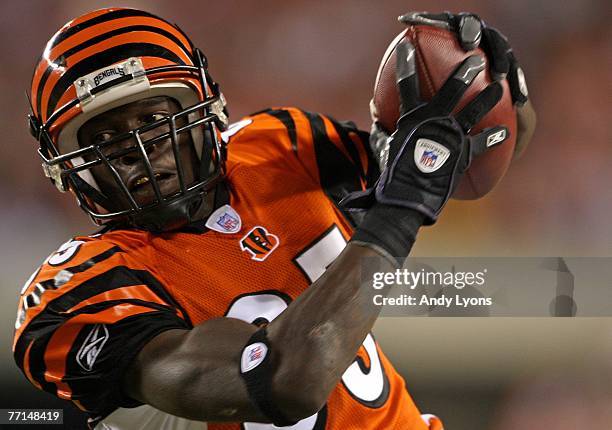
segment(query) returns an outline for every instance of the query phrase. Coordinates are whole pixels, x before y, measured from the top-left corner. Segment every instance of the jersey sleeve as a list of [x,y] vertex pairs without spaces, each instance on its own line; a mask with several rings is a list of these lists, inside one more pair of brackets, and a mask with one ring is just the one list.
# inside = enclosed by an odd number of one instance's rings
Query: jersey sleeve
[[162,286],[146,269],[133,262],[119,247],[104,243],[73,240],[51,255],[24,287],[20,298],[13,347],[14,357],[19,368],[35,387],[72,402],[81,409],[87,412],[94,421],[107,415],[118,407],[133,407],[141,404],[124,395],[121,388],[123,374],[142,347],[157,334],[169,329],[189,329],[189,319]]
[[264,133],[275,149],[282,152],[288,168],[301,169],[308,178],[317,183],[332,201],[336,204],[349,193],[362,190],[372,185],[379,176],[379,169],[369,144],[369,133],[358,129],[352,122],[340,121],[326,115],[308,112],[295,108],[274,108],[265,110],[251,116],[253,124],[249,126],[255,135]]

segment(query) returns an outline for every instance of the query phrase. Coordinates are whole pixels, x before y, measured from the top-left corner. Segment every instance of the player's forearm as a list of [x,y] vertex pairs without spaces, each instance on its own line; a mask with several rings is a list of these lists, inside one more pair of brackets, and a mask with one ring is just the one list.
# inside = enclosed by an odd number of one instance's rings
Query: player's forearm
[[[371,248],[350,243],[321,277],[284,312],[269,325],[268,332],[271,344],[275,346],[277,353],[275,357],[277,368],[273,380],[273,384],[280,407],[292,415],[306,416],[317,411],[324,403],[344,372],[354,359],[360,346],[371,329],[380,311],[372,302],[372,287],[367,285],[374,272],[395,270],[394,264]],[[296,388],[304,397],[295,404],[288,403],[287,399],[295,398]],[[385,294],[385,290],[380,290],[377,294]],[[295,395],[289,396],[291,390]]]
[[[371,279],[373,269],[368,270],[363,262],[368,259],[379,262],[377,271],[393,270],[393,264],[369,248],[350,243],[325,274],[268,326],[269,337],[275,356],[275,371],[272,380],[272,392],[276,394],[274,400],[287,418],[299,420],[317,411],[354,358],[360,345],[376,320],[379,311],[371,302],[371,288],[361,284],[363,280]],[[128,395],[171,414],[200,421],[235,421],[270,422],[254,405],[247,391],[238,365],[243,347],[258,327],[233,318],[221,318],[207,321],[189,330],[173,330],[160,334],[143,349],[128,373],[124,386]]]
[[170,414],[198,421],[244,421],[267,422],[251,401],[239,372],[239,363],[242,346],[256,330],[255,326],[233,318],[219,318],[207,321],[189,330],[170,330],[159,335],[146,345],[130,368],[124,380],[124,390],[130,397],[151,405]]

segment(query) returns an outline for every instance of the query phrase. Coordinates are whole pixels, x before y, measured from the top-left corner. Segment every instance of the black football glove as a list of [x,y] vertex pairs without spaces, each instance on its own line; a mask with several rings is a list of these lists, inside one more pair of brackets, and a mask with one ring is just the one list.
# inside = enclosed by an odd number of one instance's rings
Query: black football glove
[[389,137],[387,158],[383,172],[374,186],[368,190],[348,195],[340,204],[347,208],[369,208],[375,204],[412,209],[424,215],[424,224],[433,224],[457,185],[463,173],[469,166],[472,159],[486,150],[503,142],[508,136],[508,129],[502,125],[487,129],[474,136],[468,136],[469,130],[496,105],[502,95],[502,86],[496,81],[482,91],[455,116],[450,114],[475,78],[485,67],[485,61],[481,56],[475,55],[467,58],[451,75],[429,103],[420,101],[415,61],[415,48],[405,40],[396,47],[396,72],[401,102],[401,115],[395,132]]
[[[500,81],[507,77],[513,101],[517,107],[518,123],[514,158],[518,158],[528,145],[534,133],[536,122],[536,114],[528,99],[528,91],[524,74],[516,59],[506,37],[496,29],[488,26],[478,15],[464,12],[457,14],[446,12],[436,14],[425,12],[410,12],[398,17],[399,21],[407,25],[428,25],[454,32],[464,50],[470,51],[480,47],[486,54],[489,61],[489,70],[493,80]],[[377,123],[373,121],[370,134],[370,145],[379,163],[380,170],[385,169],[389,135]],[[371,103],[370,110],[375,119],[375,109]]]
[[[527,85],[523,71],[519,65],[506,37],[496,29],[488,26],[478,15],[464,12],[457,14],[446,12],[436,14],[425,12],[410,12],[398,17],[399,21],[407,25],[428,25],[454,32],[464,50],[470,51],[480,47],[486,54],[489,61],[489,70],[493,79],[497,81],[507,78],[513,102],[517,107],[517,116],[518,120],[516,142],[513,158],[518,158],[529,144],[535,130],[536,122],[536,115],[529,101]],[[379,162],[381,172],[385,166],[388,147],[388,135],[377,123],[373,121],[370,134],[370,145]],[[375,118],[375,109],[371,103],[372,118]]]
[[462,47],[467,51],[481,47],[486,54],[489,61],[489,69],[493,80],[501,80],[507,78],[513,102],[517,109],[517,133],[513,159],[519,158],[528,146],[533,136],[537,121],[537,116],[528,96],[528,91],[525,76],[506,37],[496,29],[487,25],[477,14],[467,13],[452,14],[448,12],[436,14],[424,12],[410,12],[399,17],[399,21],[408,25],[430,25],[450,30],[455,32]]

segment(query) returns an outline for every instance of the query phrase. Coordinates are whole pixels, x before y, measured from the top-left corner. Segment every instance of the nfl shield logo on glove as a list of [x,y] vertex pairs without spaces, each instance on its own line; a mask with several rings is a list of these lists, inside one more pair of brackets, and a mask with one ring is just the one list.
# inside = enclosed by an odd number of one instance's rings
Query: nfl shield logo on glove
[[425,151],[422,156],[420,162],[423,166],[429,167],[434,166],[437,159],[438,158],[436,154],[432,151]]
[[450,151],[444,146],[432,140],[424,138],[419,138],[416,143],[414,153],[414,160],[417,167],[422,173],[431,173],[442,167],[450,155]]

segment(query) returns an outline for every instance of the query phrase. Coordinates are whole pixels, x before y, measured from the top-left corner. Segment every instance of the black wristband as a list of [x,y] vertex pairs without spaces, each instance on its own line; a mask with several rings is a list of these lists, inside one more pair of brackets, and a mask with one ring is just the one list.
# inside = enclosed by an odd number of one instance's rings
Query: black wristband
[[425,220],[425,215],[412,209],[379,204],[375,204],[368,212],[364,220],[359,226],[350,240],[352,241],[369,243],[382,248],[391,256],[394,257],[400,266],[408,255],[415,241],[418,230]]
[[264,327],[255,332],[248,341],[241,355],[240,366],[241,375],[245,381],[248,393],[251,399],[260,412],[270,420],[276,427],[281,427],[294,425],[297,421],[289,421],[280,411],[272,400],[271,385],[272,372],[271,365],[271,347],[268,341],[267,336],[266,328]]

